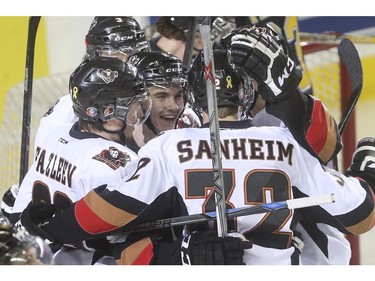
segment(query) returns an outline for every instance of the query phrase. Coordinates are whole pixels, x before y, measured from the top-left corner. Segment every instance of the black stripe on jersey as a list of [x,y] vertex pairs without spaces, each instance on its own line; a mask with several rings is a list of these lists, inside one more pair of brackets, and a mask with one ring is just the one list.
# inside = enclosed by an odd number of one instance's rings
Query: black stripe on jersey
[[328,258],[328,239],[326,235],[320,230],[314,222],[308,219],[307,219],[300,221],[301,226],[302,226],[314,242],[319,248],[326,257]]
[[[332,226],[337,228],[337,229],[343,233],[349,233],[339,219],[333,216],[320,206],[312,206],[312,207],[296,209],[295,211],[295,215],[301,218],[308,219],[313,221],[316,223],[324,223]],[[300,198],[309,197],[309,196],[300,191],[297,187],[293,186],[293,194],[295,199]]]
[[370,214],[368,211],[369,211],[369,202],[372,201],[371,195],[367,194],[365,199],[364,202],[351,212],[341,215],[336,216],[336,218],[342,222],[345,227],[349,227],[358,224],[367,219]]
[[134,198],[125,195],[116,190],[110,191],[106,188],[106,185],[103,185],[103,186],[96,188],[95,191],[98,195],[99,196],[112,205],[120,209],[132,214],[138,214],[144,209],[147,207],[147,204]]
[[[100,196],[105,195],[103,199],[124,211],[138,215],[134,220],[116,230],[125,231],[140,224],[145,223],[153,222],[157,220],[188,215],[188,211],[184,202],[176,187],[172,187],[165,192],[160,194],[157,198],[154,199],[150,205],[148,205],[142,202],[114,191],[108,196],[106,190],[103,190]],[[175,229],[176,233],[181,232],[183,227],[176,227]]]

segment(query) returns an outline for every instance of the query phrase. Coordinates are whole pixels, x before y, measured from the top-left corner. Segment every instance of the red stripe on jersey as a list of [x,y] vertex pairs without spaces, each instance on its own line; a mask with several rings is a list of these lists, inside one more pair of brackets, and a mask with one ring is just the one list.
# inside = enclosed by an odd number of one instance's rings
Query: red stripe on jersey
[[306,138],[311,147],[315,153],[319,154],[324,147],[327,139],[327,121],[326,116],[325,109],[320,100],[314,99],[314,103],[312,112],[311,117],[311,123],[307,131]]
[[132,265],[149,265],[154,255],[153,246],[152,242],[150,242],[139,254],[135,260],[133,261]]
[[76,203],[75,208],[75,216],[77,220],[78,223],[82,229],[88,233],[93,234],[97,234],[115,229],[118,227],[108,223],[95,214],[97,213],[92,211],[92,209],[88,206],[84,200],[80,200]]

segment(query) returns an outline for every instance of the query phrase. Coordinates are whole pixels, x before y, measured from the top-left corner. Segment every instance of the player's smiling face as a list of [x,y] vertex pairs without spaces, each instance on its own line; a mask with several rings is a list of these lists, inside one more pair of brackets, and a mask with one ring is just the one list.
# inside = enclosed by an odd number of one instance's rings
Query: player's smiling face
[[152,107],[150,115],[151,121],[153,125],[158,133],[165,130],[173,129],[178,118],[182,111],[184,106],[184,102],[183,97],[184,89],[176,85],[173,86],[159,85],[148,87],[151,94],[152,103]]

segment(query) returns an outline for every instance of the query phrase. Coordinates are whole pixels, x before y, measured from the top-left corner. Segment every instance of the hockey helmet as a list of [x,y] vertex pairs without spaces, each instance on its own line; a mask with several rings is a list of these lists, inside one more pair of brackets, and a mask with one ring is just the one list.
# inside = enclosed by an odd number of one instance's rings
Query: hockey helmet
[[42,238],[30,235],[24,227],[17,227],[12,225],[5,216],[3,216],[0,211],[0,265],[24,265],[53,264],[53,254],[50,248]]
[[112,118],[116,118],[124,122],[129,125],[142,124],[149,114],[151,109],[151,98],[143,79],[134,66],[116,58],[104,57],[97,57],[85,60],[70,76],[69,90],[73,103],[73,108],[76,115],[83,120],[94,123],[100,123],[105,122]]
[[134,65],[143,76],[147,85],[151,85],[158,84],[156,85],[176,84],[185,89],[187,82],[187,68],[183,64],[179,58],[171,54],[164,52],[154,51],[152,52],[140,52],[135,54],[129,58],[128,62]]
[[[231,63],[230,51],[218,49],[213,52],[215,75],[215,83],[218,107],[223,106],[242,106],[243,109],[249,108],[252,104],[254,99],[253,80],[242,70]],[[190,90],[191,103],[198,108],[207,109],[206,77],[205,79],[206,73],[205,68],[204,55],[201,51],[194,61],[192,66],[188,74],[188,83]]]
[[103,53],[111,55],[111,53],[121,52],[128,56],[139,51],[150,51],[150,45],[146,37],[145,33],[141,28],[139,24],[134,17],[126,16],[122,16],[120,17],[95,17],[86,36],[86,52],[88,57],[91,58],[97,56],[103,55]]
[[165,17],[169,19],[171,25],[172,25],[183,31],[185,34],[189,29],[190,24],[193,19],[193,17],[177,16],[172,16],[168,17]]

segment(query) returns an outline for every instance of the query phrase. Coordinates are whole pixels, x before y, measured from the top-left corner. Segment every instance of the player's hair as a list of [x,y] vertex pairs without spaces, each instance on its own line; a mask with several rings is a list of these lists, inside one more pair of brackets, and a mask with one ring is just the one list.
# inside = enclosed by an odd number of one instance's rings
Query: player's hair
[[86,50],[87,57],[91,58],[99,55],[99,52],[105,50],[119,50],[129,55],[139,51],[150,51],[150,44],[146,38],[145,33],[141,28],[139,24],[134,17],[126,16],[120,16],[118,17],[95,17],[85,38]]
[[173,16],[161,16],[163,17],[159,17],[156,23],[156,28],[158,33],[163,36],[169,39],[173,39],[178,40],[185,42],[187,37],[186,35],[188,31],[190,21],[193,17]]
[[[103,123],[114,117],[126,122],[129,105],[136,98],[144,97],[149,99],[149,93],[143,79],[134,66],[119,59],[107,57],[95,57],[95,58],[84,60],[70,76],[69,87],[69,92],[73,102],[73,108],[74,112],[81,120],[93,123]],[[110,113],[104,111],[109,108],[111,109]]]
[[[243,71],[239,68],[235,66],[231,62],[230,52],[225,50],[214,50],[213,54],[214,58],[215,78],[215,82],[217,98],[217,103],[218,107],[233,107],[237,109],[240,105],[243,108],[248,108],[252,105],[254,98],[254,91],[252,87],[252,79]],[[188,74],[188,83],[190,91],[190,102],[195,106],[204,110],[208,108],[207,101],[206,84],[204,58],[203,51],[196,57]]]

